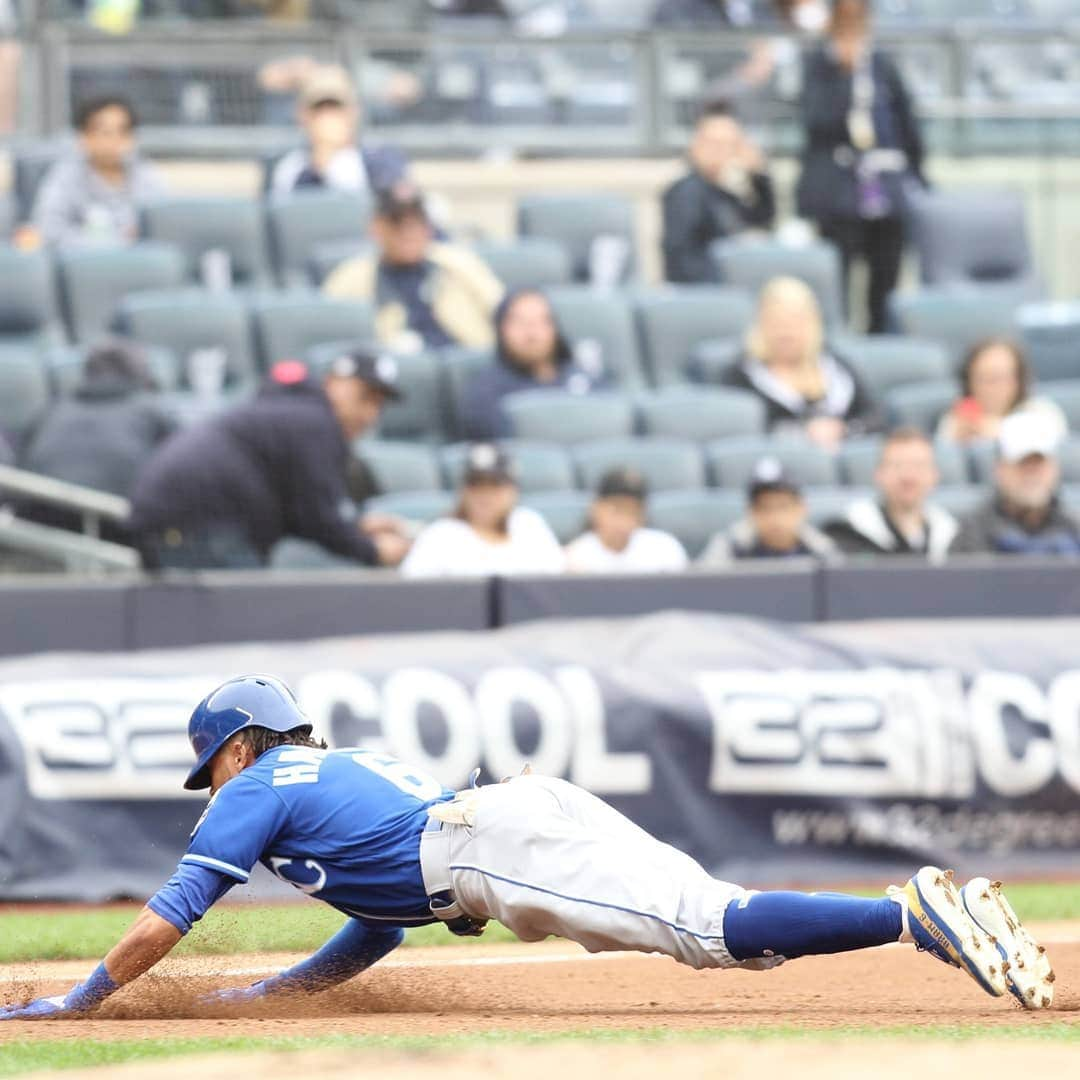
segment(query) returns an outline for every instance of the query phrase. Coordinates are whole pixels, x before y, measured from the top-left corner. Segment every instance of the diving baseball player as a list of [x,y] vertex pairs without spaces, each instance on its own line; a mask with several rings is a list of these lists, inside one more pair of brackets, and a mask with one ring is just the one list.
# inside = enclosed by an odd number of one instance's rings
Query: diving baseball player
[[321,991],[367,969],[401,943],[405,927],[442,921],[456,934],[477,934],[494,918],[527,942],[554,935],[577,941],[590,951],[633,950],[666,954],[695,968],[771,967],[789,959],[906,941],[965,971],[991,996],[1010,992],[1028,1009],[1046,1008],[1052,1003],[1053,975],[1044,951],[1023,928],[997,885],[979,877],[958,891],[949,874],[928,866],[880,900],[826,893],[754,892],[712,878],[693,859],[651,837],[601,800],[563,780],[531,774],[458,794],[385,754],[359,749],[328,750],[312,741],[311,729],[289,689],[271,676],[233,678],[211,694],[194,710],[188,730],[197,760],[184,787],[212,791],[174,875],[148,902],[128,931],[87,980],[66,994],[0,1010],[0,1019],[60,1018],[89,1013],[108,996],[155,965],[232,886],[246,881],[257,861],[301,891],[330,904],[348,916],[345,926],[312,957],[248,988],[218,991],[207,1000],[228,1004],[280,993]]

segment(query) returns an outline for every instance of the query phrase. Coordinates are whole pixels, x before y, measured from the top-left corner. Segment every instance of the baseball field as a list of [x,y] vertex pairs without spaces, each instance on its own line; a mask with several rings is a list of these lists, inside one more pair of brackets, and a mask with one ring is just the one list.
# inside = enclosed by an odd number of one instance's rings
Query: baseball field
[[[341,989],[311,998],[260,1002],[225,1013],[198,1006],[198,995],[214,987],[247,984],[314,950],[335,930],[342,917],[315,902],[266,907],[235,905],[214,910],[156,971],[117,993],[94,1017],[77,1021],[0,1023],[0,1075],[171,1077],[370,1076],[451,1080],[484,1072],[523,1077],[580,1076],[605,1070],[623,1077],[655,1076],[659,1066],[672,1075],[741,1077],[797,1069],[801,1076],[839,1078],[950,1074],[962,1070],[988,1077],[1046,1068],[1074,1075],[1080,1056],[1080,884],[1013,886],[1009,896],[1048,947],[1058,974],[1054,1009],[1028,1014],[1005,1000],[992,1000],[962,975],[902,945],[839,957],[804,959],[769,973],[690,971],[665,958],[618,954],[593,957],[564,942],[523,945],[496,926],[480,941],[455,939],[438,926],[412,932],[406,946]],[[0,1003],[67,990],[110,946],[138,910],[133,904],[92,908],[0,908]]]

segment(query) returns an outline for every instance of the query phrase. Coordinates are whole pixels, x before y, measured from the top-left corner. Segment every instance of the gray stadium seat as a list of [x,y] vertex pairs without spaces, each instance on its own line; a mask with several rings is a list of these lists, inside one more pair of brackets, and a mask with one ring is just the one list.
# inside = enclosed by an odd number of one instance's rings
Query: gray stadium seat
[[42,181],[61,155],[70,147],[67,139],[49,139],[19,146],[12,155],[12,186],[15,198],[16,221],[21,224],[30,221],[33,209]]
[[842,516],[849,505],[858,500],[875,497],[874,488],[807,487],[806,498],[808,509],[808,517],[811,524],[820,527]]
[[123,298],[117,310],[117,326],[122,333],[146,345],[166,348],[173,353],[179,366],[179,385],[189,386],[193,354],[203,350],[223,349],[225,354],[225,387],[231,387],[256,381],[258,373],[252,339],[250,312],[237,296],[226,293],[213,293],[198,289],[138,292]]
[[720,487],[744,489],[748,484],[756,466],[762,459],[773,458],[780,462],[791,477],[804,486],[833,486],[841,483],[836,456],[802,439],[786,439],[763,436],[723,439],[709,443],[705,449],[714,483]]
[[604,474],[614,468],[626,467],[638,469],[644,476],[652,492],[704,488],[706,481],[705,464],[701,449],[697,444],[684,439],[654,438],[614,438],[597,440],[574,447],[573,454],[582,486],[588,490],[594,490]]
[[646,384],[632,309],[627,299],[616,293],[603,293],[581,286],[556,286],[546,290],[560,327],[574,347],[576,357],[587,369],[596,366],[598,370],[589,374],[604,374],[622,389],[638,389]]
[[365,195],[337,192],[325,188],[269,197],[266,204],[267,222],[271,253],[280,284],[284,287],[296,287],[306,284],[309,278],[309,262],[319,245],[347,240],[365,241],[371,210],[371,199]]
[[731,339],[715,339],[702,342],[692,352],[686,371],[687,376],[692,383],[720,383],[725,373],[741,358],[745,348],[744,340],[738,338]]
[[271,551],[269,561],[269,568],[274,571],[284,572],[291,571],[356,569],[357,565],[354,561],[335,554],[313,542],[293,537],[287,537],[277,543]]
[[396,516],[409,520],[427,523],[451,513],[455,505],[456,497],[453,493],[439,490],[400,492],[373,497],[365,502],[362,508],[364,514],[386,514]]
[[452,438],[466,438],[464,419],[464,397],[467,386],[474,375],[495,362],[494,354],[490,350],[452,347],[441,351],[442,366],[445,383],[448,430]]
[[371,305],[361,301],[334,299],[315,293],[299,291],[277,295],[269,294],[256,299],[253,306],[255,338],[258,357],[264,369],[282,359],[302,358],[316,345],[345,340],[372,340],[374,336],[374,318]]
[[[398,401],[388,401],[384,406],[378,429],[380,438],[442,442],[447,434],[443,389],[442,366],[439,356],[433,352],[397,357],[398,383],[403,397]],[[370,347],[370,343],[359,339],[319,344],[307,350],[306,357],[314,372],[322,374],[336,358],[353,348]]]
[[69,334],[76,343],[90,341],[109,330],[117,306],[124,297],[135,292],[176,288],[184,283],[184,257],[175,247],[157,244],[138,244],[127,247],[109,248],[72,248],[60,250],[57,254],[61,291]]
[[[74,346],[66,345],[47,348],[42,355],[49,377],[53,393],[59,397],[70,395],[80,382],[87,353],[92,346]],[[160,392],[167,393],[177,389],[181,378],[180,365],[176,356],[170,349],[152,346],[144,346],[147,364]]]
[[831,343],[839,354],[851,363],[871,394],[879,400],[889,391],[899,386],[920,382],[948,379],[953,374],[953,365],[946,347],[938,341],[925,341],[907,337],[887,335],[869,336],[845,336],[834,338]]
[[955,380],[940,380],[935,382],[921,383],[898,387],[885,395],[884,401],[888,414],[896,426],[916,426],[932,434],[940,418],[958,397],[959,391]]
[[310,285],[319,288],[336,268],[350,259],[370,253],[374,250],[371,240],[352,239],[317,244],[307,260],[307,269]]
[[250,199],[221,197],[193,197],[163,200],[144,206],[141,211],[141,232],[146,239],[171,244],[181,250],[185,258],[187,279],[198,284],[214,284],[203,279],[202,258],[208,251],[218,250],[228,254],[233,286],[267,286],[271,284],[263,209],[261,203]]
[[[518,487],[524,493],[571,490],[575,488],[575,476],[572,461],[566,449],[558,444],[518,440],[504,440],[500,444],[509,454],[513,463]],[[464,474],[467,456],[471,444],[459,443],[443,448],[440,454],[443,474],[448,487],[452,489],[459,487]]]
[[555,390],[541,390],[513,393],[502,400],[502,407],[515,437],[521,439],[542,440],[566,444],[580,443],[592,439],[632,435],[635,424],[634,404],[628,396],[612,393],[577,395]]
[[706,286],[683,286],[640,295],[637,305],[637,315],[647,363],[654,383],[659,386],[686,381],[687,369],[695,348],[712,339],[742,339],[753,318],[754,308],[750,294],[740,289]]
[[23,441],[46,412],[50,402],[50,384],[43,359],[34,344],[0,344],[0,430],[14,437],[16,448]]
[[590,264],[595,242],[600,237],[618,237],[625,243],[627,255],[621,280],[627,280],[635,274],[637,258],[633,204],[628,199],[608,193],[579,193],[559,195],[531,195],[520,198],[517,207],[518,231],[521,236],[546,238],[560,243],[569,255],[574,281],[590,281]]
[[722,240],[711,245],[709,254],[724,284],[744,290],[755,297],[767,282],[779,276],[795,277],[805,282],[815,293],[825,321],[830,326],[842,324],[844,310],[841,259],[834,245],[821,241],[802,246],[786,245],[776,241],[753,238]]
[[1080,302],[1025,305],[1019,310],[1018,317],[1021,338],[1034,374],[1038,380],[1062,380],[1080,378]]
[[355,443],[353,449],[355,455],[369,467],[382,493],[389,494],[408,492],[438,490],[441,486],[441,477],[437,460],[432,449],[425,445],[402,442],[393,442],[364,438]]
[[478,240],[473,246],[474,251],[488,266],[509,292],[525,289],[542,288],[572,282],[572,270],[570,256],[560,243],[552,239],[524,236],[511,241]]
[[746,497],[742,491],[726,490],[703,490],[699,491],[675,491],[659,492],[650,497],[648,505],[649,525],[676,535],[692,559],[698,557],[715,534],[724,531],[746,514]]
[[534,509],[543,516],[560,542],[564,544],[570,542],[588,528],[588,512],[591,499],[586,492],[567,490],[563,491],[534,492],[523,495],[520,501],[521,505]]
[[953,363],[958,366],[967,350],[979,341],[989,337],[1017,335],[1017,311],[1032,298],[1009,286],[989,287],[984,288],[924,289],[915,292],[894,294],[890,302],[890,310],[900,332],[907,336],[940,342],[948,349]]
[[1039,384],[1037,391],[1038,395],[1050,399],[1057,403],[1065,413],[1070,431],[1080,432],[1080,379],[1043,382]]
[[642,396],[637,400],[644,433],[648,435],[680,437],[702,442],[732,436],[765,434],[766,408],[761,399],[747,392],[703,387],[675,387]]
[[[882,438],[868,438],[848,441],[842,444],[838,453],[838,465],[844,483],[857,486],[872,486],[874,482],[873,476],[879,459],[883,442]],[[935,446],[935,455],[943,485],[963,485],[969,481],[968,461],[963,451],[954,445],[946,443],[940,443]]]
[[932,495],[930,501],[950,513],[959,520],[965,518],[976,510],[988,499],[990,494],[987,488],[975,484],[951,485],[939,487]]
[[26,253],[9,246],[0,246],[0,338],[24,337],[41,341],[62,339],[62,335],[51,260],[44,251]]

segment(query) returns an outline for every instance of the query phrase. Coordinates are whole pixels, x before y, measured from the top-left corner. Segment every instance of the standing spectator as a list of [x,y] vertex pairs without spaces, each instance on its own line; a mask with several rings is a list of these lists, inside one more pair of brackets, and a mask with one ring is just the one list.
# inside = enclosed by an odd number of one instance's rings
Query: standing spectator
[[827,349],[821,310],[811,289],[799,279],[781,277],[771,280],[761,292],[756,320],[748,335],[744,354],[722,377],[723,384],[754,393],[766,404],[768,427],[775,432],[798,432],[824,448],[833,449],[846,437],[876,431],[882,426],[881,414],[849,364]]
[[874,47],[870,35],[870,0],[833,0],[829,40],[806,58],[801,108],[806,142],[797,198],[800,214],[817,222],[822,235],[837,245],[843,257],[846,278],[855,257],[865,258],[869,269],[868,323],[871,334],[886,330],[887,302],[898,281],[904,240],[903,217],[905,184],[923,181],[923,146],[920,131],[901,74],[892,60]]
[[323,285],[328,296],[370,301],[376,305],[376,334],[380,342],[402,353],[455,345],[486,349],[494,344],[493,314],[503,295],[503,286],[479,257],[464,247],[437,241],[421,195],[412,185],[401,184],[380,195],[371,228],[378,252],[349,259],[335,269]]
[[335,553],[365,564],[397,564],[407,544],[380,521],[379,527],[352,520],[346,468],[352,442],[377,422],[385,400],[398,398],[396,363],[392,359],[358,351],[337,359],[322,382],[313,379],[304,364],[291,360],[276,365],[266,386],[255,399],[177,433],[152,457],[137,480],[133,496],[133,529],[147,569],[249,568],[264,565],[274,544],[287,535],[310,540]]
[[491,366],[477,372],[466,386],[463,398],[463,419],[467,438],[478,441],[507,437],[512,433],[501,403],[510,395],[521,391],[545,388],[558,389],[573,393],[587,393],[604,385],[603,372],[587,370],[575,361],[570,347],[558,324],[550,302],[542,292],[522,289],[508,296],[496,311],[496,356]]
[[137,117],[131,104],[122,97],[103,97],[83,103],[76,114],[77,146],[53,165],[43,181],[32,214],[32,233],[23,236],[24,243],[42,242],[52,245],[88,244],[128,244],[138,237],[138,204],[162,196],[166,191],[156,169],[139,155],[136,142]]
[[824,558],[836,553],[835,545],[826,535],[808,523],[808,508],[799,486],[784,470],[780,462],[772,458],[765,458],[755,467],[748,490],[748,516],[711,540],[698,561],[701,566],[711,569],[723,569],[740,560],[812,557]]
[[568,571],[574,573],[651,573],[680,572],[687,567],[687,555],[680,542],[668,532],[646,527],[648,491],[645,479],[637,470],[622,468],[612,470],[601,478],[590,512],[591,529],[568,545],[566,551]]
[[1001,423],[998,436],[994,495],[984,506],[962,522],[960,530],[950,550],[950,554],[983,553],[1042,555],[1080,555],[1080,520],[1062,507],[1058,491],[1061,471],[1058,456],[1060,436],[1037,415],[1020,413],[1005,418]]
[[314,188],[329,188],[345,192],[385,191],[407,178],[408,163],[403,153],[394,147],[374,147],[359,141],[360,107],[352,82],[344,69],[334,64],[313,67],[304,79],[299,96],[299,121],[306,138],[306,146],[286,154],[274,167],[270,189],[275,193]]
[[668,188],[663,196],[665,274],[668,281],[686,283],[718,281],[717,271],[709,256],[710,245],[716,241],[752,229],[769,229],[775,217],[775,201],[772,182],[762,153],[750,140],[725,104],[707,105],[699,117],[689,150],[690,172]]
[[968,352],[961,370],[961,396],[941,419],[937,429],[937,439],[965,445],[997,438],[1002,420],[1007,416],[1021,412],[1037,414],[1049,428],[1053,428],[1062,438],[1067,432],[1068,424],[1064,413],[1057,404],[1049,399],[1031,396],[1032,375],[1024,352],[1014,341],[993,337],[977,344]]
[[952,514],[928,501],[940,480],[932,443],[923,432],[915,428],[899,428],[888,435],[884,442],[874,477],[879,498],[854,501],[846,510],[843,518],[827,525],[825,531],[843,553],[862,555],[901,555],[924,556],[934,563],[943,561],[960,527]]
[[511,463],[507,455],[494,444],[479,443],[471,448],[455,514],[431,524],[420,533],[402,565],[402,573],[408,577],[430,577],[535,574],[556,574],[564,570],[564,555],[558,541],[545,521],[536,511],[518,506],[518,490]]

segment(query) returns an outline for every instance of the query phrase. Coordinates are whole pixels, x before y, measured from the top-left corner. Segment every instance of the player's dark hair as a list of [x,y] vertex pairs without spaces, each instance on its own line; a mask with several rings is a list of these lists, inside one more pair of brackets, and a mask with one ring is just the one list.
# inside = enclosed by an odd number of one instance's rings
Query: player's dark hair
[[121,109],[127,114],[131,128],[138,128],[138,118],[133,105],[127,98],[119,95],[106,95],[91,98],[79,104],[75,112],[74,119],[75,129],[81,132],[85,131],[95,116],[106,109],[115,107]]
[[244,728],[239,734],[240,739],[250,747],[255,758],[274,748],[285,745],[316,749],[329,749],[325,740],[314,740],[304,727],[298,727],[285,732],[274,731],[258,726]]

